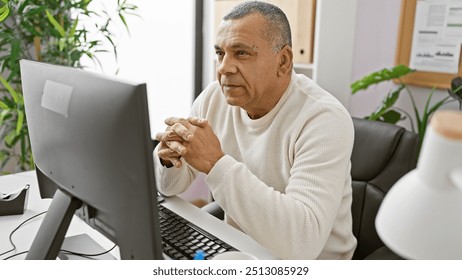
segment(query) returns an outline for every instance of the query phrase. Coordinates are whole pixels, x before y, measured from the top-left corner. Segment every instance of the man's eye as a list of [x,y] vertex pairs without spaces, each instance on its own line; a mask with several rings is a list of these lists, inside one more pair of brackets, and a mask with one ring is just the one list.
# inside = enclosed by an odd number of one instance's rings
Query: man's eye
[[216,51],[217,58],[220,60],[223,58],[224,54],[224,52],[222,51]]
[[247,51],[245,51],[239,50],[241,51],[237,51],[236,54],[238,56],[245,56],[249,54]]

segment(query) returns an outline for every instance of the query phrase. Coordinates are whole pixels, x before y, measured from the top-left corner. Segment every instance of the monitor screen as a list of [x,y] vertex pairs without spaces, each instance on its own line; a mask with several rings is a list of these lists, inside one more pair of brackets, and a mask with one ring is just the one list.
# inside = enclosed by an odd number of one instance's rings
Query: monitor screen
[[157,195],[154,176],[153,157],[154,143],[151,138],[148,111],[146,85],[142,83],[135,83],[80,69],[23,60],[20,62],[25,109],[32,150],[41,189],[51,185],[56,189],[49,209],[26,258],[31,259],[55,259],[58,253],[72,217],[77,209],[84,221],[117,244],[122,259],[162,259],[161,241],[157,217]]

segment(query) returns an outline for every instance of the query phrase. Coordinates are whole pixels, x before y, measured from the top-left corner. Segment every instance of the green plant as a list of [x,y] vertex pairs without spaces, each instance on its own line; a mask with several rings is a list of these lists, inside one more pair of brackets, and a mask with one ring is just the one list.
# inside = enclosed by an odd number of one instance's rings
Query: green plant
[[[369,86],[392,80],[397,81],[397,87],[393,89],[386,95],[377,109],[368,116],[364,117],[367,119],[391,123],[395,124],[399,121],[408,118],[411,126],[411,130],[418,133],[420,138],[419,149],[422,143],[430,116],[443,105],[455,101],[459,101],[459,108],[462,108],[462,78],[458,77],[454,78],[451,83],[451,88],[447,90],[449,94],[435,103],[431,104],[432,98],[436,90],[436,86],[432,88],[429,93],[423,111],[419,111],[412,93],[409,87],[403,82],[401,78],[406,75],[415,71],[404,65],[399,65],[389,69],[383,69],[365,76],[351,84],[352,94],[368,88]],[[395,104],[403,90],[409,95],[413,108],[414,117],[406,111],[395,106]]]
[[0,166],[0,171],[4,172],[5,164],[12,161],[16,164],[15,170],[28,170],[34,167],[25,115],[21,84],[19,61],[23,59],[27,59],[74,67],[82,68],[81,59],[84,55],[100,65],[97,53],[113,51],[115,60],[117,60],[117,48],[115,30],[115,25],[121,22],[128,31],[126,15],[135,15],[137,7],[124,0],[117,0],[117,7],[112,11],[101,9],[90,0],[0,0]]

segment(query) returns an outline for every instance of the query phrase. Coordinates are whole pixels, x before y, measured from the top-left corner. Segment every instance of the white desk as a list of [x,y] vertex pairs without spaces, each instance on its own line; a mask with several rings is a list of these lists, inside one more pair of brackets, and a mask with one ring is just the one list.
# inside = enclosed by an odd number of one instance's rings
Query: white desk
[[[183,216],[183,217],[226,242],[237,249],[255,256],[259,259],[275,259],[268,251],[247,235],[185,201],[178,197],[166,198],[164,205],[168,208]],[[0,176],[0,192],[6,193],[28,184],[30,185],[29,194],[27,205],[27,210],[21,215],[0,216],[0,254],[13,248],[9,241],[9,235],[20,223],[37,214],[47,210],[51,202],[51,199],[41,199],[39,193],[35,171],[29,171],[10,175]],[[4,259],[9,256],[29,249],[31,245],[43,219],[44,215],[41,215],[25,224],[13,234],[12,239],[16,246],[16,250],[4,255],[0,257],[0,259]],[[80,234],[87,234],[105,249],[110,249],[114,244],[100,233],[93,229],[77,217],[74,216],[66,236],[72,236]],[[119,255],[117,248],[110,252],[118,259]],[[27,255],[25,254],[13,258],[16,259],[24,259]]]

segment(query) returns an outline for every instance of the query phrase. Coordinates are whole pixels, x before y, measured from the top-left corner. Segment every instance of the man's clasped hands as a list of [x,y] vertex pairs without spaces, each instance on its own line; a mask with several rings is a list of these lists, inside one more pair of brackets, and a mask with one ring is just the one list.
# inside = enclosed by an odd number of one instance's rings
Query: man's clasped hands
[[218,160],[225,155],[222,150],[220,142],[206,119],[196,117],[184,118],[171,117],[164,120],[167,127],[165,131],[157,133],[155,138],[160,142],[157,153],[163,165],[169,167],[174,166],[178,168],[182,167],[183,163],[181,159],[183,159],[191,166],[197,170],[208,174]]

